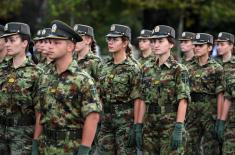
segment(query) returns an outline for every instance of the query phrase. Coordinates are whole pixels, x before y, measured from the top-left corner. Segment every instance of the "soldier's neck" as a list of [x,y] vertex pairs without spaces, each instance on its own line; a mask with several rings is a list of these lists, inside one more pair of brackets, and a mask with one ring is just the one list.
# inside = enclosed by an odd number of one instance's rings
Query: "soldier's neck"
[[56,66],[56,70],[58,74],[60,74],[67,70],[72,61],[73,57],[72,59],[72,53],[65,53],[67,54],[62,57],[58,59],[57,58],[55,62]]
[[194,56],[194,54],[193,49],[192,51],[186,52],[185,53],[185,59],[186,61],[190,61]]
[[232,56],[232,52],[228,52],[222,56],[223,63],[224,62],[228,62],[231,58]]
[[88,47],[87,45],[86,47],[82,49],[82,50],[78,52],[78,60],[84,59],[87,54],[89,53],[90,49],[89,45]]
[[159,64],[158,62],[159,67],[167,61],[167,60],[170,56],[170,52],[168,52],[162,55],[159,55]]
[[25,52],[20,52],[22,53],[19,53],[13,57],[13,64],[12,64],[14,68],[18,68],[23,64],[26,59],[26,57]]
[[152,54],[151,47],[150,49],[143,51],[142,52],[142,57],[146,58],[147,57],[151,55]]
[[127,57],[125,50],[123,50],[113,53],[114,64],[119,64],[123,62]]
[[0,53],[0,61],[1,63],[6,56],[7,52],[5,49],[5,48],[1,50]]
[[199,67],[200,66],[202,66],[208,63],[209,55],[207,54],[204,55],[198,58]]

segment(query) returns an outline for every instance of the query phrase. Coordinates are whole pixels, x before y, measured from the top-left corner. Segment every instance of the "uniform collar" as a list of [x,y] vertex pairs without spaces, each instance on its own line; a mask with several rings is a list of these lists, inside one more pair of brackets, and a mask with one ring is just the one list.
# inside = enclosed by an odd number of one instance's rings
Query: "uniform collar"
[[[173,56],[170,56],[166,61],[166,62],[161,65],[163,66],[167,66],[165,67],[170,68],[172,65],[172,61],[174,60]],[[155,62],[158,66],[159,64],[159,56],[156,56],[155,58]]]

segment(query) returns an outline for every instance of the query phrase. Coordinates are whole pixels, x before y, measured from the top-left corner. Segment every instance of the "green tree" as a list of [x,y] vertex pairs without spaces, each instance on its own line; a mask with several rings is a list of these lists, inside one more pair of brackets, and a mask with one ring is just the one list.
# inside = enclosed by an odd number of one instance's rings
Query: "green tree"
[[19,13],[22,6],[21,3],[22,5],[22,1],[20,0],[1,0],[0,3],[1,8],[0,15],[0,19],[5,19],[5,20],[11,17],[12,15],[17,14]]

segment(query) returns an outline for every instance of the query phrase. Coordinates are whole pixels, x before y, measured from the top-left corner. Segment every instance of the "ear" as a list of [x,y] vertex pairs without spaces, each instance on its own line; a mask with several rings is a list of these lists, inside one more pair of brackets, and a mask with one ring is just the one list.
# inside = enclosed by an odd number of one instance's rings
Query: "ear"
[[71,42],[73,41],[69,41],[67,42],[68,46],[67,44],[67,49],[69,52],[73,52],[75,48],[75,43]]
[[208,51],[212,51],[213,46],[211,45],[208,46]]
[[129,42],[130,41],[125,40],[127,41],[123,41],[123,47],[127,47]]
[[175,45],[170,43],[170,48],[171,50],[174,46]]
[[23,47],[26,49],[29,44],[30,43],[26,40],[24,40],[23,43]]

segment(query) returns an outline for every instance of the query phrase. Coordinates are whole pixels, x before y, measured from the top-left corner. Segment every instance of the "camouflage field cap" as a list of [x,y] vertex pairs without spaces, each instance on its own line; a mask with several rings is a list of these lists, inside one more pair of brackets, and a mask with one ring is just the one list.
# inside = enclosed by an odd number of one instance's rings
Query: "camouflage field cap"
[[149,39],[152,35],[152,31],[151,30],[143,29],[140,31],[140,36],[137,37],[137,39]]
[[193,44],[213,44],[213,36],[207,33],[197,33],[193,40]]
[[219,42],[220,41],[229,41],[233,43],[234,43],[234,35],[230,33],[226,32],[220,32],[218,35],[217,39],[215,41]]
[[178,39],[181,41],[186,40],[193,40],[195,36],[195,33],[191,32],[184,32],[180,35],[182,36]]
[[0,25],[0,39],[4,33],[4,26],[2,25]]
[[174,28],[171,27],[166,25],[158,25],[153,29],[151,38],[161,38],[170,37],[175,38],[175,32]]
[[92,36],[90,37],[94,38],[94,30],[91,26],[79,24],[75,24],[74,27],[74,31],[75,31],[81,35],[81,36],[85,35]]
[[51,25],[52,25],[51,29],[51,33],[46,37],[48,38],[55,39],[70,40],[74,42],[78,42],[82,41],[82,40],[81,36],[70,27],[70,26],[63,22],[58,20],[53,20],[55,21],[52,21]]
[[5,32],[3,36],[1,37],[5,37],[17,34],[21,34],[28,35],[29,37],[31,36],[30,29],[29,25],[24,23],[16,22],[10,22],[6,24],[4,28],[4,32]]
[[130,41],[131,39],[131,31],[130,27],[129,27],[125,25],[116,24],[112,24],[110,28],[110,30],[108,34],[107,33],[106,37],[119,37],[123,36],[127,37]]

